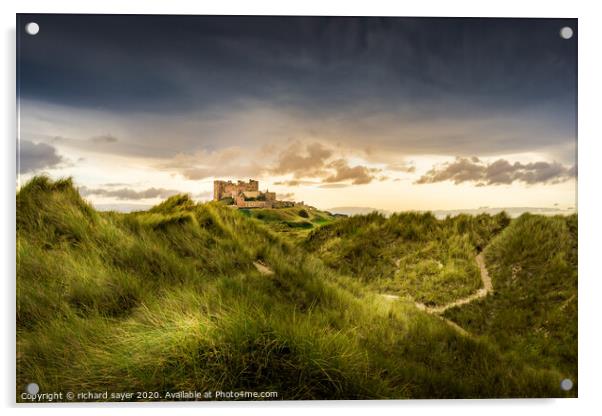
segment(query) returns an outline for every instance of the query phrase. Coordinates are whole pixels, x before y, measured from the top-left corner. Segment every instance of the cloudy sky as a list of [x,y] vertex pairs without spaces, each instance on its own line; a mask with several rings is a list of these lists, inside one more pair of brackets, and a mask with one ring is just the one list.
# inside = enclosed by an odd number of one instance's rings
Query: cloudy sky
[[[317,207],[366,206],[393,211],[413,209],[471,209],[481,207],[574,207],[576,202],[576,155],[577,21],[573,19],[487,19],[163,16],[19,15],[18,64],[19,120],[19,183],[40,172],[55,177],[72,176],[86,198],[97,205],[153,204],[177,192],[188,192],[197,200],[211,199],[213,179],[259,179],[261,189],[269,188],[282,198],[300,200]],[[33,20],[41,27],[36,36],[26,35],[23,26]],[[566,40],[558,34],[565,25],[573,28],[574,36]]]

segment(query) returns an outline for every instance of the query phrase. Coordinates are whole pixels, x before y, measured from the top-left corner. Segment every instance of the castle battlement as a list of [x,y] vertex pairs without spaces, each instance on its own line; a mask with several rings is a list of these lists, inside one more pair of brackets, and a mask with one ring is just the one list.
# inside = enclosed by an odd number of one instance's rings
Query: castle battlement
[[259,182],[251,178],[247,183],[239,179],[236,183],[232,181],[214,180],[214,201],[222,201],[231,198],[231,204],[241,208],[273,208],[278,207],[295,206],[294,202],[276,200],[276,193],[267,191],[263,192],[259,190]]
[[244,192],[259,192],[259,182],[251,179],[246,183],[240,180],[236,183],[229,181],[214,180],[214,201],[218,201],[230,197],[236,199],[239,193]]

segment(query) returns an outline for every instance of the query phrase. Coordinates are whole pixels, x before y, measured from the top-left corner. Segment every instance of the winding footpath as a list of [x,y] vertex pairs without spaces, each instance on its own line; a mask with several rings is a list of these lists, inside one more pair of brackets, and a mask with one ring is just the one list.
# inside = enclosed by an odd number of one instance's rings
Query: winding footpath
[[[445,322],[459,333],[466,336],[472,335],[454,322],[442,316],[445,311],[451,308],[467,304],[473,301],[484,297],[493,292],[492,282],[485,264],[482,252],[475,257],[476,264],[478,265],[483,286],[473,294],[443,305],[430,307],[419,302],[415,302],[416,307],[421,310],[434,315]],[[260,261],[254,261],[253,263],[258,272],[266,277],[274,274],[273,270],[269,268],[266,264]],[[401,296],[389,294],[380,294],[381,297],[390,301],[398,300]]]
[[[493,285],[484,261],[483,251],[474,258],[479,268],[481,279],[484,286],[474,293],[468,296],[443,305],[430,307],[419,302],[414,302],[417,308],[426,312],[437,316],[460,333],[464,335],[470,335],[467,331],[452,321],[441,316],[445,311],[451,308],[467,304],[473,301],[484,297],[493,292]],[[389,300],[395,300],[400,298],[399,296],[388,294],[381,294],[382,297]]]

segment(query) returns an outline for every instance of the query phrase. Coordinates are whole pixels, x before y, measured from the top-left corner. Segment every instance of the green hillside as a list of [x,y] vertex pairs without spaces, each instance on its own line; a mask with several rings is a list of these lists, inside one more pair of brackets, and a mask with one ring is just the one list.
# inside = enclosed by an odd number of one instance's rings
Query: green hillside
[[475,334],[483,335],[496,343],[504,350],[511,351],[533,365],[549,368],[558,368],[574,381],[577,380],[577,215],[550,217],[525,214],[512,222],[484,251],[495,291],[493,295],[466,306],[449,310],[446,316]]
[[353,276],[366,284],[369,288],[382,293],[406,296],[427,305],[441,305],[471,294],[482,285],[475,259],[476,254],[511,221],[504,213],[493,216],[482,214],[475,217],[464,215],[439,220],[429,213],[407,213],[393,214],[389,219],[378,213],[342,219],[313,231],[306,240],[305,247],[341,273]]
[[239,209],[239,212],[248,217],[256,219],[264,223],[274,231],[287,237],[297,240],[305,238],[310,231],[317,228],[322,225],[332,222],[341,216],[337,216],[325,211],[321,211],[311,206],[299,206],[297,207],[292,207],[272,209]]
[[[277,391],[279,399],[554,397],[569,395],[557,387],[566,374],[551,367],[545,370],[485,338],[464,336],[440,318],[420,311],[409,301],[388,301],[366,289],[367,274],[361,279],[335,271],[319,258],[297,246],[265,224],[218,203],[195,204],[186,196],[175,196],[148,211],[133,213],[97,212],[81,199],[70,180],[53,181],[37,176],[17,192],[17,401],[25,384],[36,381],[42,391],[156,391],[162,394],[179,390],[216,391]],[[497,231],[498,223],[488,218],[487,226],[475,227],[473,220],[461,220],[439,227],[434,219],[425,217],[405,231],[401,224],[415,222],[401,215],[388,224],[411,243],[407,251],[389,253],[391,257],[430,249],[447,268],[465,268],[476,247]],[[437,239],[432,248],[423,240],[423,230],[443,239],[450,224],[469,233],[449,243]],[[319,253],[321,228],[309,237],[308,247]],[[336,220],[327,230],[347,230],[347,220]],[[359,264],[345,257],[347,270],[353,271]],[[458,253],[447,258],[442,249],[456,248]],[[348,252],[367,259],[358,248]],[[375,218],[378,225],[389,221]],[[363,220],[351,219],[355,226]]]

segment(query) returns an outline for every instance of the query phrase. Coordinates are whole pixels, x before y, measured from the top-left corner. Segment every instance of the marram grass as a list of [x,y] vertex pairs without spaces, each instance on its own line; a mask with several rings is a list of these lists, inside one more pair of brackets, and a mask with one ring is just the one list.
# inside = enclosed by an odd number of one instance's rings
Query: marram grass
[[[17,401],[26,383],[37,382],[41,391],[156,391],[162,393],[184,390],[213,391],[221,390],[276,391],[279,399],[332,399],[558,397],[575,393],[563,393],[558,385],[566,373],[561,365],[540,365],[513,353],[490,337],[464,336],[438,317],[419,311],[410,300],[389,301],[377,294],[364,274],[358,274],[352,259],[341,271],[317,254],[330,235],[317,242],[321,228],[317,228],[304,244],[285,237],[260,220],[215,203],[195,204],[185,195],[173,197],[148,211],[127,214],[97,212],[80,197],[70,180],[55,181],[37,176],[17,192]],[[431,249],[420,241],[423,232],[439,233],[435,218],[401,217],[387,227],[404,238],[418,239],[407,250],[397,243],[395,255],[456,247],[449,270],[471,270],[460,260],[469,258],[477,245],[499,233],[494,219],[484,233],[460,232],[451,243],[438,240]],[[253,264],[259,261],[274,272],[270,275],[261,274]],[[358,234],[373,221],[383,224],[383,219],[367,220],[365,226],[357,219]],[[339,218],[331,222],[336,238],[343,238],[336,228]],[[412,283],[407,290],[414,295],[417,285]],[[385,273],[378,278],[402,279]],[[447,260],[445,253],[437,253],[439,261]],[[470,286],[471,278],[457,284]]]

